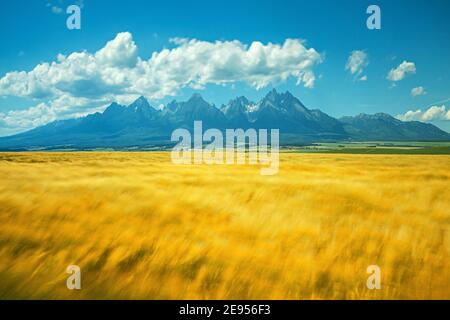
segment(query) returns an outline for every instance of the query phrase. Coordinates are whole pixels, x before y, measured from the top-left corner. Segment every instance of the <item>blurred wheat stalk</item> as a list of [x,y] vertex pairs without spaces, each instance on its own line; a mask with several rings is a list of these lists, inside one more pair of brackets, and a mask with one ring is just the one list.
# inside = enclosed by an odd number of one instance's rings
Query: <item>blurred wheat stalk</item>
[[[450,298],[450,156],[282,154],[279,174],[275,176],[260,176],[258,166],[206,165],[192,166],[172,165],[169,153],[0,153],[0,298],[80,299],[119,298],[178,299],[380,299]],[[82,271],[82,290],[73,292],[66,288],[66,266],[78,264]],[[382,273],[382,290],[366,289],[366,267],[372,264],[380,265]]]

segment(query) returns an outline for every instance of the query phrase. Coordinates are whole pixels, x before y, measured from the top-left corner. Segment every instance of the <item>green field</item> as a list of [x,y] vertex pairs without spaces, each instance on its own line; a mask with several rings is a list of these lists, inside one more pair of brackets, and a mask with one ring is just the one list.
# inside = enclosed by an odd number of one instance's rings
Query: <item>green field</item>
[[321,142],[299,147],[287,147],[284,149],[292,152],[315,153],[334,153],[357,154],[424,154],[422,155],[431,154],[441,155],[450,154],[450,142],[410,142],[394,141],[390,142],[380,141],[372,141],[370,142],[335,142],[323,143]]

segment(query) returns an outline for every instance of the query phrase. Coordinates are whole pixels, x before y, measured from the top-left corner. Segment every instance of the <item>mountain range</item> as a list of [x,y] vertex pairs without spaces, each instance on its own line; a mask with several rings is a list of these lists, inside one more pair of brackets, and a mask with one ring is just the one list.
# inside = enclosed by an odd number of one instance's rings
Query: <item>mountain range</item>
[[195,120],[202,120],[204,129],[211,128],[225,129],[230,128],[258,128],[270,129],[275,128],[280,130],[280,143],[286,145],[301,144],[318,141],[450,141],[450,134],[431,124],[416,121],[404,122],[384,113],[378,113],[373,115],[361,114],[352,117],[334,118],[317,109],[308,109],[301,102],[289,92],[282,93],[272,90],[263,99],[255,103],[242,96],[229,101],[229,103],[218,108],[204,100],[199,94],[194,94],[188,101],[182,102],[172,101],[161,109],[153,108],[143,96],[126,107],[114,102],[101,113],[99,112],[75,119],[59,120],[16,135],[0,138],[0,150],[64,149],[123,148],[157,148],[173,145],[170,140],[171,132],[177,128],[192,129]]

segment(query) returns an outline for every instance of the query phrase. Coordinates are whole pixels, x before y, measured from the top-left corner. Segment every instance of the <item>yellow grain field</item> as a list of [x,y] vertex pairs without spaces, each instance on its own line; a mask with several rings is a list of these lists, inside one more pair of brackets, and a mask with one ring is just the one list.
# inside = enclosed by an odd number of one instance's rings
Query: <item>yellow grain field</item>
[[[0,299],[105,299],[109,298],[182,299],[381,299],[450,298],[450,156],[384,155],[332,155],[282,153],[278,176],[260,176],[258,166],[240,165],[207,165],[187,166],[171,164],[169,153],[0,153]],[[68,290],[66,268],[73,263],[81,268],[81,290]],[[381,269],[381,290],[369,290],[366,286],[368,265],[378,265]]]

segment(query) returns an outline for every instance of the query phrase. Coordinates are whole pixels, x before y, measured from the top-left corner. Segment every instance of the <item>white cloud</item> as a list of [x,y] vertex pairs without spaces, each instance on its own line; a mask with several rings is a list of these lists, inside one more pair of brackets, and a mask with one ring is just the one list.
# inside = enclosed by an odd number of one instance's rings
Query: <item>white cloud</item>
[[18,131],[28,128],[37,126],[46,123],[55,119],[53,110],[44,103],[39,103],[39,104],[30,108],[23,110],[16,110],[10,111],[6,113],[0,113],[0,121],[2,125],[10,129],[15,129]]
[[[287,39],[281,44],[254,42],[248,45],[237,41],[219,41],[211,42],[192,39],[175,38],[171,40],[173,48],[154,52],[147,61],[137,56],[138,49],[130,33],[124,32],[119,34],[94,54],[84,51],[66,55],[58,54],[55,61],[38,64],[30,71],[17,71],[9,72],[0,79],[0,96],[14,96],[34,99],[39,103],[27,111],[11,111],[7,113],[0,113],[0,121],[7,122],[11,125],[18,124],[21,128],[32,127],[62,117],[60,100],[66,100],[64,114],[69,114],[73,108],[67,99],[74,99],[91,109],[109,101],[123,101],[142,94],[154,100],[158,100],[168,96],[175,96],[182,89],[186,87],[201,89],[209,84],[230,85],[239,82],[244,82],[258,89],[293,78],[297,80],[297,84],[312,88],[316,79],[313,68],[322,61],[322,56],[313,48],[307,48],[300,39]],[[28,118],[30,122],[19,120],[14,122],[13,117]]]
[[404,79],[407,74],[415,74],[416,72],[416,67],[414,63],[412,62],[403,61],[397,68],[393,69],[392,68],[388,74],[387,79],[391,81],[399,81]]
[[287,39],[282,45],[269,43],[265,45],[260,42],[254,42],[249,45],[245,45],[238,41],[224,41],[208,42],[204,41],[175,38],[170,41],[178,46],[170,50],[166,49],[152,54],[151,59],[142,62],[141,66],[146,74],[152,74],[152,77],[142,77],[137,86],[139,90],[148,90],[152,91],[156,88],[161,88],[159,92],[155,92],[156,96],[174,95],[180,88],[188,86],[195,88],[202,88],[207,84],[228,84],[243,81],[258,89],[293,77],[297,79],[297,83],[309,88],[313,87],[315,79],[312,67],[321,62],[321,56],[313,49],[307,49],[299,39]]
[[447,110],[445,105],[440,106],[432,106],[423,112],[421,109],[414,111],[411,110],[406,112],[407,113],[397,115],[396,118],[403,121],[422,121],[427,122],[440,120],[441,121],[445,121],[450,120],[450,109]]
[[105,65],[111,67],[127,67],[131,68],[135,66],[137,61],[137,47],[134,42],[130,33],[126,32],[122,33],[119,33],[114,40],[108,41],[106,45],[95,54],[95,62],[101,65]]
[[106,99],[94,101],[99,107],[92,108],[93,101],[85,98],[76,98],[64,95],[54,100],[47,103],[42,102],[32,107],[21,110],[13,110],[6,112],[0,113],[0,119],[1,129],[0,134],[13,134],[19,132],[45,124],[58,119],[76,118],[82,116],[98,111],[102,111],[106,106],[108,102]]
[[361,81],[365,81],[367,80],[367,76],[366,75],[362,76],[361,75],[363,71],[368,65],[368,57],[367,53],[361,50],[356,50],[352,51],[347,61],[345,68],[347,70],[349,70],[352,75],[355,75],[355,79],[356,78]]
[[426,93],[425,89],[423,88],[425,87],[420,86],[418,87],[416,87],[411,90],[411,95],[414,97],[422,95],[425,95]]
[[238,41],[223,41],[209,42],[197,40],[179,39],[171,40],[177,47],[153,53],[150,59],[143,60],[137,56],[137,48],[130,33],[118,33],[114,40],[108,42],[105,47],[93,54],[86,52],[75,52],[67,56],[58,55],[56,62],[39,64],[31,72],[19,71],[7,73],[0,81],[0,95],[10,95],[35,98],[55,97],[64,94],[70,94],[77,97],[91,97],[113,92],[118,94],[123,93],[143,94],[155,99],[176,95],[183,87],[202,88],[208,84],[228,84],[243,81],[258,89],[285,80],[290,77],[297,79],[297,83],[309,88],[313,87],[315,78],[312,68],[323,60],[314,48],[307,49],[299,39],[287,39],[282,45],[269,43],[265,45],[256,41],[247,46]]
[[434,106],[431,107],[423,113],[422,118],[424,121],[441,120],[450,120],[450,112],[447,112],[446,109],[445,105],[440,106],[442,107]]
[[245,45],[238,41],[215,42],[181,39],[173,40],[178,46],[173,49],[165,49],[159,52],[154,52],[150,60],[143,60],[137,57],[137,48],[130,33],[121,33],[93,55],[86,52],[75,52],[68,56],[58,55],[57,62],[39,64],[31,72],[10,72],[0,79],[0,95],[12,95],[36,98],[48,95],[59,95],[64,92],[79,96],[92,96],[94,87],[100,95],[104,90],[110,92],[114,89],[139,94],[146,94],[154,98],[160,98],[170,95],[174,95],[183,87],[200,88],[210,83],[221,84],[244,81],[258,89],[291,77],[295,78],[306,87],[313,87],[315,79],[312,67],[321,62],[321,56],[313,49],[306,49],[300,40],[287,39],[283,45],[254,42],[249,46]]

